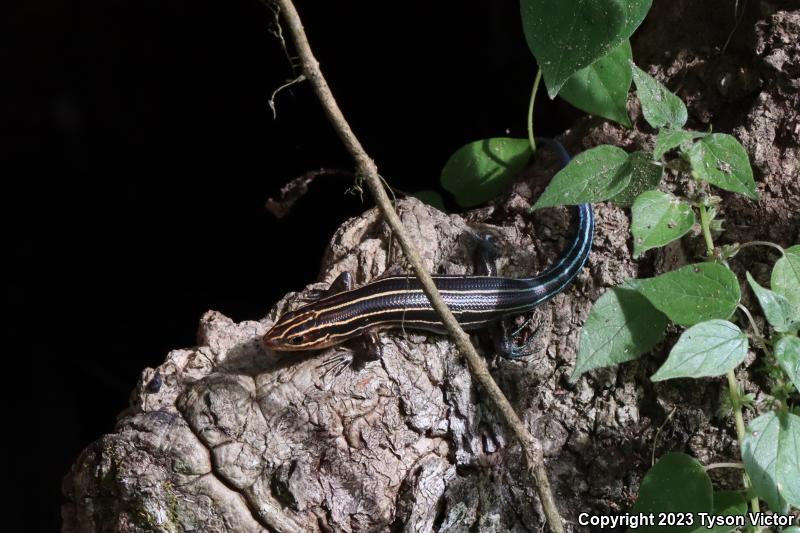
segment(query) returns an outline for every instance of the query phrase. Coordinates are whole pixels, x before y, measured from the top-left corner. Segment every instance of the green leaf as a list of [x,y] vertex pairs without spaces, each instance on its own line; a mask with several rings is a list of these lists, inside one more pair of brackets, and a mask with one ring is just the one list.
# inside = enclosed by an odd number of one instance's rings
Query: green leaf
[[671,194],[658,191],[649,191],[643,193],[637,198],[632,207],[632,217],[631,232],[633,236],[633,246],[634,258],[641,256],[645,251],[665,245],[685,235],[695,225],[695,216],[692,206]]
[[596,368],[617,364],[635,359],[649,350],[663,338],[667,318],[651,305],[648,300],[634,290],[621,287],[617,287],[607,291],[595,302],[581,330],[580,342],[575,369],[570,379],[574,381],[583,373]]
[[778,478],[778,488],[781,495],[789,504],[795,507],[800,507],[800,416],[795,415],[787,412],[780,415],[780,429],[778,447],[778,464],[777,468]]
[[548,0],[521,0],[520,7],[523,29],[527,43],[541,69],[550,98],[554,98],[570,76],[607,54],[629,38],[642,21],[650,8],[651,0],[563,0],[556,2]]
[[755,419],[747,426],[743,443],[742,455],[745,468],[751,480],[754,492],[762,499],[766,501],[773,511],[780,512],[785,508],[785,502],[778,492],[776,474],[778,451],[778,435],[780,431],[780,423],[777,414],[773,412],[768,412]]
[[753,278],[748,271],[746,274],[748,282],[756,296],[767,320],[777,332],[786,332],[795,329],[800,323],[800,309],[795,307],[782,295],[760,286]]
[[750,477],[754,491],[759,497],[767,502],[772,511],[779,513],[785,513],[787,502],[795,506],[800,506],[800,417],[789,413],[778,414],[774,412],[768,412],[755,419],[747,426],[742,453],[746,471]]
[[659,130],[656,140],[653,155],[654,159],[660,159],[666,152],[691,141],[699,137],[703,137],[707,134],[700,132],[696,132],[679,129],[666,128]]
[[659,459],[643,478],[639,488],[639,495],[630,512],[632,514],[643,513],[647,514],[672,513],[691,513],[694,518],[692,526],[647,526],[636,528],[636,532],[670,533],[699,531],[701,527],[699,523],[699,513],[711,513],[713,508],[713,493],[712,484],[702,465],[695,459],[683,453],[668,453]]
[[663,173],[663,168],[653,163],[649,155],[642,151],[638,151],[633,153],[629,154],[627,165],[631,176],[629,183],[623,190],[610,199],[612,202],[621,207],[630,207],[638,196],[643,192],[656,189],[660,183]]
[[496,197],[526,166],[531,156],[531,151],[528,139],[502,138],[491,138],[470,143],[457,150],[449,159],[442,170],[441,183],[444,188],[454,194],[456,202],[463,207],[475,206]]
[[791,303],[796,307],[800,307],[800,245],[796,245],[784,250],[784,256],[776,262],[771,275],[771,286],[774,291],[782,295]]
[[744,148],[735,137],[725,134],[714,133],[706,136],[694,143],[687,153],[693,176],[697,179],[706,181],[722,189],[743,194],[752,199],[759,199],[748,156]]
[[633,80],[636,86],[637,94],[642,106],[642,110],[645,120],[654,128],[658,129],[668,125],[674,128],[681,128],[685,123],[688,117],[687,109],[682,100],[672,93],[663,85],[654,78],[631,62]]
[[630,170],[627,166],[628,154],[620,148],[609,145],[601,145],[581,153],[572,159],[569,164],[558,172],[535,204],[532,209],[562,205],[574,205],[587,202],[596,202],[608,199],[620,192],[629,182],[631,178]]
[[781,367],[795,386],[796,390],[800,391],[800,339],[794,336],[784,336],[778,340],[774,347],[774,354]]
[[[650,470],[642,481],[637,501],[630,511],[631,515],[641,513],[657,515],[661,513],[683,513],[684,526],[657,525],[640,527],[634,530],[656,533],[692,532],[729,533],[735,530],[735,526],[716,525],[709,528],[708,521],[716,517],[745,516],[747,512],[747,501],[743,495],[735,491],[713,491],[710,479],[701,464],[690,456],[680,453],[669,453],[660,459]],[[701,523],[701,518],[705,518],[705,523]]]
[[[713,514],[720,517],[729,516],[746,515],[747,511],[747,502],[743,495],[738,492],[732,491],[715,491],[713,497]],[[735,530],[736,526],[717,525],[709,529],[703,526],[702,530],[711,533],[728,533]],[[701,529],[697,528],[698,532]]]
[[656,308],[663,312],[673,321],[681,325],[689,326],[711,319],[728,319],[740,301],[740,288],[735,275],[725,266],[715,263],[701,263],[689,265],[653,278],[639,280],[639,291],[650,300]]
[[576,107],[588,113],[615,121],[627,127],[632,126],[626,109],[627,95],[631,85],[632,76],[629,65],[632,58],[631,45],[626,39],[621,45],[571,76],[560,90],[559,95],[565,100]]
[[440,193],[436,191],[432,190],[419,190],[411,195],[415,197],[421,201],[441,211],[446,212],[444,204],[444,200]]
[[748,343],[746,335],[733,323],[723,320],[710,320],[693,326],[685,331],[673,347],[665,363],[650,379],[655,382],[674,378],[689,377],[696,378],[722,375],[739,365],[747,357]]

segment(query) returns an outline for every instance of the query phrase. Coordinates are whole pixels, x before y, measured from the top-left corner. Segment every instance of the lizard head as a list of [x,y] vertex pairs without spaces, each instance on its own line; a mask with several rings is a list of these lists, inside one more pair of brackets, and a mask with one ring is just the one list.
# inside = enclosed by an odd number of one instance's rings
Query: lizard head
[[264,335],[262,342],[266,348],[276,351],[297,351],[322,349],[336,344],[339,340],[331,339],[328,330],[317,319],[319,312],[314,310],[312,304],[293,311],[283,314]]

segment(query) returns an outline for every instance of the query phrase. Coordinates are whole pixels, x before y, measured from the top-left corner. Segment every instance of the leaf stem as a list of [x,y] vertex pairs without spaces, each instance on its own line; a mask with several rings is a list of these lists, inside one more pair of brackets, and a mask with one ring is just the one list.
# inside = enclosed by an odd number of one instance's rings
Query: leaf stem
[[703,233],[707,249],[707,256],[713,256],[714,250],[714,245],[710,229],[710,218],[707,210],[704,204],[700,204],[699,209],[701,222],[701,226]]
[[744,469],[744,465],[741,463],[723,462],[721,463],[713,463],[705,466],[703,470],[707,471],[720,468]]
[[536,145],[533,127],[533,115],[536,97],[541,78],[541,68],[539,68],[535,77],[533,85],[528,109],[527,120],[527,129],[528,137],[532,152],[536,152]]
[[781,252],[783,256],[785,253],[784,248],[779,245],[778,244],[766,241],[761,241],[755,240],[757,241],[751,241],[737,245],[737,251],[747,247],[754,246],[766,246],[774,248]]
[[737,304],[737,308],[743,312],[747,318],[753,331],[753,335],[755,340],[759,347],[765,354],[769,356],[771,355],[771,351],[766,344],[765,340],[760,331],[752,315],[746,307],[741,304]]

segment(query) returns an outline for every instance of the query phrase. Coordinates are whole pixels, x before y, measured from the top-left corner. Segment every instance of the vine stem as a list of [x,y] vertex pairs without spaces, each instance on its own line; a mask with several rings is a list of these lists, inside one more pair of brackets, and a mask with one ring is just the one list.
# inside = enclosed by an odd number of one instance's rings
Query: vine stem
[[[739,387],[733,370],[729,370],[726,375],[729,389],[729,393],[734,410],[736,430],[740,451],[740,456],[742,456],[744,447],[743,446],[745,434],[745,425],[743,417]],[[750,502],[752,512],[757,513],[761,510],[758,497],[753,497]],[[743,482],[746,489],[751,487],[750,479],[746,471],[743,475]],[[761,528],[757,526],[756,531],[761,531]]]
[[541,68],[539,68],[535,77],[533,85],[528,109],[527,120],[527,130],[529,142],[532,152],[536,152],[536,145],[533,127],[533,116],[535,104],[535,101],[542,74],[541,72]]
[[475,380],[481,385],[522,445],[529,472],[534,479],[547,522],[554,533],[564,533],[564,527],[552,494],[544,465],[541,447],[528,430],[492,377],[484,360],[476,351],[469,338],[442,299],[415,246],[409,237],[384,188],[375,163],[368,155],[343,115],[320,69],[319,64],[312,51],[296,8],[291,0],[276,0],[289,30],[301,63],[303,73],[309,81],[327,116],[342,142],[354,160],[357,174],[364,179],[381,213],[391,228],[422,286],[423,290],[459,349],[468,362]]
[[[727,379],[730,399],[734,413],[736,431],[741,457],[744,449],[745,427],[743,415],[740,390],[735,374],[734,369],[727,371],[726,375]],[[710,219],[706,207],[701,204],[698,207],[700,212],[701,226],[707,249],[707,256],[713,256],[714,252],[714,245],[710,227]],[[756,513],[760,510],[758,498],[754,497],[751,501],[751,510]],[[743,482],[746,489],[752,485],[746,471],[743,475]]]

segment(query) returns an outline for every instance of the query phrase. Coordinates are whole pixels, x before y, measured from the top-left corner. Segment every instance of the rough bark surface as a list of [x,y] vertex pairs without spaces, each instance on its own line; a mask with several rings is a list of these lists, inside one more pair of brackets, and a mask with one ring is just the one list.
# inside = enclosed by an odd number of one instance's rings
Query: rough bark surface
[[[261,321],[236,323],[213,311],[202,317],[197,348],[174,350],[158,369],[146,369],[114,432],[100,438],[79,456],[64,483],[63,531],[385,531],[539,531],[544,526],[541,511],[519,447],[480,396],[463,361],[445,337],[398,331],[382,333],[383,358],[333,377],[319,364],[342,347],[309,356],[278,356],[262,349],[259,338],[283,311],[301,305],[301,293],[289,293]],[[598,223],[592,257],[573,287],[534,313],[535,352],[521,361],[493,360],[494,377],[543,446],[553,488],[568,529],[578,531],[577,513],[622,513],[633,503],[641,477],[656,456],[671,450],[685,450],[707,463],[736,460],[737,448],[732,419],[719,414],[721,379],[653,385],[648,378],[662,361],[676,331],[651,354],[635,362],[594,372],[571,385],[567,379],[574,364],[578,332],[592,304],[607,288],[636,275],[650,276],[701,257],[703,240],[693,235],[636,263],[631,259],[627,212],[606,204],[595,206]],[[735,133],[749,151],[762,199],[757,202],[722,194],[726,230],[718,243],[767,238],[785,246],[799,242],[800,210],[800,10],[795,2],[750,2],[724,54],[720,52],[733,26],[733,2],[658,1],[635,43],[637,61],[684,98],[690,108],[690,127]],[[461,215],[447,215],[409,198],[398,203],[400,214],[432,272],[471,273],[475,234],[490,232],[499,237],[501,274],[514,277],[543,269],[564,248],[570,219],[564,209],[526,213],[554,171],[545,154],[525,178],[492,206]],[[401,259],[375,209],[340,226],[326,253],[320,282],[307,288],[324,288],[342,271],[352,271],[357,284],[367,282]],[[632,100],[633,131],[589,118],[567,133],[564,141],[573,153],[606,142],[631,150],[652,147],[653,137]],[[763,281],[776,258],[762,250],[741,252],[732,266],[749,270]],[[761,377],[752,353],[739,376],[750,392],[757,391]],[[736,476],[714,479],[721,485],[739,483]]]

